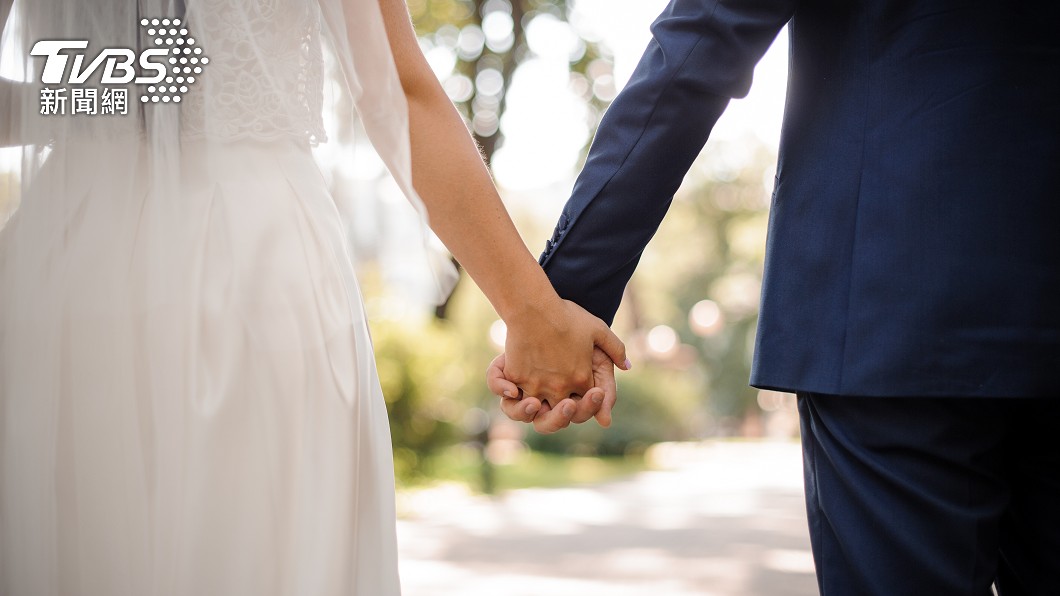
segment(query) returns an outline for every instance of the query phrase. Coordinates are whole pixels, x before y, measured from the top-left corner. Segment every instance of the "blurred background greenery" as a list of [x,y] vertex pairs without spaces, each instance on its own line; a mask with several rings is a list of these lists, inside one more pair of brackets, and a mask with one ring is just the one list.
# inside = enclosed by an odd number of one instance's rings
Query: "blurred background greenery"
[[[718,437],[794,434],[796,421],[792,397],[747,387],[754,339],[768,212],[784,83],[785,48],[774,48],[759,67],[771,69],[751,90],[765,88],[774,100],[751,110],[732,104],[684,181],[658,234],[648,247],[625,295],[613,329],[626,341],[635,370],[620,374],[620,394],[613,427],[605,430],[591,422],[547,437],[504,419],[484,384],[484,370],[504,344],[504,327],[477,288],[465,278],[447,303],[435,309],[423,300],[423,279],[410,281],[410,262],[422,263],[415,218],[358,129],[348,98],[334,90],[327,125],[337,143],[322,144],[318,154],[340,205],[348,204],[350,236],[370,319],[381,381],[389,410],[399,484],[409,487],[442,479],[460,480],[487,492],[511,487],[592,482],[635,469],[652,443]],[[407,0],[426,58],[466,121],[496,177],[502,196],[531,250],[537,254],[549,238],[601,116],[622,87],[648,39],[648,25],[667,0]],[[12,210],[10,189],[18,154],[5,149],[0,160],[0,218]]]
[[[762,61],[773,70],[752,88],[752,97],[763,83],[774,101],[748,111],[746,100],[732,104],[684,181],[658,234],[648,247],[625,295],[613,329],[626,341],[635,370],[619,375],[620,393],[613,426],[605,431],[591,422],[547,437],[504,419],[484,384],[484,370],[503,345],[505,328],[478,289],[465,278],[445,305],[435,308],[424,300],[424,268],[408,265],[425,261],[414,216],[359,130],[348,99],[336,90],[326,117],[335,142],[320,146],[318,154],[347,222],[371,325],[380,375],[390,417],[399,484],[408,487],[441,480],[459,480],[486,492],[512,487],[592,482],[635,469],[652,443],[710,437],[794,433],[793,399],[748,387],[780,109],[784,80],[784,47]],[[537,254],[549,238],[602,115],[624,83],[649,37],[648,26],[666,0],[407,0],[426,58],[466,121],[494,174],[506,204],[530,249]],[[0,217],[10,212],[17,152],[0,151]]]
[[[628,289],[614,327],[628,345],[635,370],[620,375],[620,396],[613,427],[604,430],[591,423],[546,437],[503,419],[484,383],[484,370],[503,344],[504,329],[487,301],[468,279],[462,281],[449,301],[430,316],[412,316],[392,304],[398,299],[386,280],[387,265],[381,247],[360,247],[359,254],[380,375],[389,408],[399,485],[413,486],[439,479],[461,480],[487,492],[512,487],[597,481],[639,467],[646,448],[657,442],[724,436],[794,433],[792,397],[755,390],[747,386],[755,331],[769,197],[776,157],[774,147],[751,133],[711,142],[689,172],[659,233],[649,246]],[[492,165],[503,155],[507,131],[557,118],[558,107],[542,103],[519,113],[513,87],[538,69],[565,77],[565,110],[576,115],[578,126],[568,126],[579,147],[561,182],[535,187],[498,179],[505,200],[530,248],[536,252],[550,234],[599,119],[622,82],[615,80],[613,50],[573,2],[538,0],[410,0],[409,5],[423,50]],[[549,147],[547,126],[538,147]]]

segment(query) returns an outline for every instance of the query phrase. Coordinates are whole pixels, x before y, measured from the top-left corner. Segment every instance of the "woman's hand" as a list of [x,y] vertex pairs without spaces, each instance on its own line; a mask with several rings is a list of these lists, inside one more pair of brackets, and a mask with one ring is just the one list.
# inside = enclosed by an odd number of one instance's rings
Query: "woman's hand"
[[520,422],[532,422],[536,431],[545,434],[556,432],[574,423],[582,423],[594,417],[602,427],[609,427],[612,421],[612,411],[617,399],[617,386],[615,378],[613,361],[602,349],[594,348],[592,360],[593,387],[579,399],[562,399],[555,408],[535,397],[526,395],[513,383],[505,377],[503,372],[506,362],[506,355],[502,354],[493,360],[487,371],[487,385],[492,392],[501,397],[501,409],[510,419]]
[[534,301],[506,319],[507,331],[505,354],[504,377],[522,389],[523,393],[541,399],[554,408],[565,398],[585,395],[593,386],[593,347],[598,347],[614,362],[625,368],[626,359],[625,346],[606,324],[574,303],[564,300],[554,299],[540,306]]

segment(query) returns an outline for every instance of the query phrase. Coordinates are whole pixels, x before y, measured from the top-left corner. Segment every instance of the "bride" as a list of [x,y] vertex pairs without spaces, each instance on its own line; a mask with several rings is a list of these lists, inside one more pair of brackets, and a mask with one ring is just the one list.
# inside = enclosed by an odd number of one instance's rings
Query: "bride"
[[[16,64],[23,80],[0,79],[0,141],[22,148],[22,169],[0,190],[17,209],[0,217],[0,594],[6,596],[388,595],[398,593],[390,435],[361,302],[337,211],[310,148],[327,140],[321,117],[325,49],[335,56],[364,127],[404,192],[485,293],[509,327],[504,374],[529,395],[548,397],[536,419],[546,432],[597,413],[614,362],[625,362],[624,347],[603,323],[557,296],[515,231],[463,123],[424,61],[402,0],[17,0],[0,0],[5,70]],[[103,48],[125,48],[140,57],[138,75],[159,79],[114,81],[123,72],[105,59],[91,68]],[[87,40],[51,55],[39,40]],[[44,64],[57,67],[42,85]],[[90,73],[79,84],[73,71]]]

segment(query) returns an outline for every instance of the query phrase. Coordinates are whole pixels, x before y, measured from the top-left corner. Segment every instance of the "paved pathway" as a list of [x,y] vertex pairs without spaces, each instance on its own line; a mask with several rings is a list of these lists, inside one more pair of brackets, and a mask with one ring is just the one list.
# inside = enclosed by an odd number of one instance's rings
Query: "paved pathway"
[[722,442],[660,446],[655,453],[663,468],[594,487],[515,490],[493,499],[470,495],[454,486],[403,496],[402,506],[412,514],[398,523],[404,596],[734,596],[738,595],[807,596],[817,593],[805,522],[799,446],[794,443]]

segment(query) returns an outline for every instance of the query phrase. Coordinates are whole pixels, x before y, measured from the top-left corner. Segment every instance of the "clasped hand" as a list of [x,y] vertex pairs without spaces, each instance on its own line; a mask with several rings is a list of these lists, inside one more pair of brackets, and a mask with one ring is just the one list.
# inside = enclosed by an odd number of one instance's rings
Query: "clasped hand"
[[501,409],[512,420],[532,423],[536,431],[543,433],[557,432],[573,423],[583,423],[595,417],[600,426],[609,427],[617,397],[614,365],[628,371],[630,366],[623,343],[605,323],[572,302],[562,300],[543,309],[530,309],[506,322],[508,329],[504,353],[493,360],[487,371],[487,384],[490,390],[501,398]]

